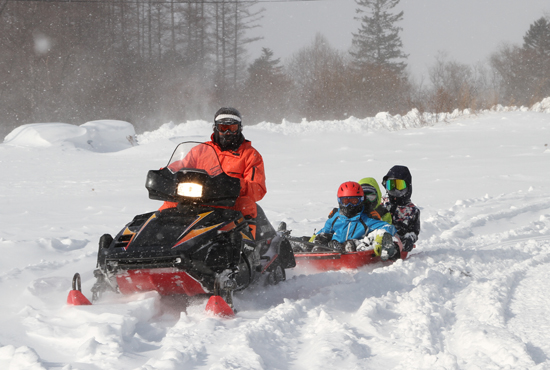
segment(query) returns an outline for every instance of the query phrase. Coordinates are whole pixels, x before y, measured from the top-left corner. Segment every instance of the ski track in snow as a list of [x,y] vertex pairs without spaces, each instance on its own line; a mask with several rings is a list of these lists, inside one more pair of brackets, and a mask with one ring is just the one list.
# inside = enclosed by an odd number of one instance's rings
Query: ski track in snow
[[[80,160],[95,160],[88,173],[74,177],[49,165],[36,169],[36,178],[28,179],[20,164],[32,155],[27,149],[0,147],[2,169],[12,172],[9,182],[0,183],[1,196],[13,214],[8,227],[0,235],[3,260],[0,282],[4,331],[0,336],[0,369],[145,369],[382,369],[550,369],[550,287],[550,193],[547,188],[538,187],[458,200],[449,208],[422,207],[422,231],[419,242],[407,260],[366,266],[354,271],[315,273],[288,269],[286,282],[270,287],[259,285],[236,294],[237,317],[229,320],[205,316],[206,297],[162,298],[153,292],[127,297],[108,295],[95,306],[68,307],[63,304],[74,272],[82,272],[84,293],[89,296],[98,240],[103,231],[115,233],[135,214],[146,212],[159,205],[144,199],[143,173],[166,160],[172,149],[163,141],[165,155],[147,159],[149,145],[160,151],[162,146],[153,142],[117,153],[95,154],[84,151],[70,152]],[[283,188],[274,185],[275,201],[262,204],[272,223],[287,221],[294,235],[306,235],[324,223],[323,214],[333,203],[324,201],[324,186],[306,206],[309,210],[319,207],[323,211],[305,212],[302,203],[290,207],[284,195],[302,191],[300,186]],[[305,158],[295,171],[307,171],[306,178],[324,170],[323,164],[315,166]],[[208,126],[196,124],[197,137],[207,138]],[[41,151],[45,158],[60,161],[55,149]],[[273,153],[257,127],[258,145]],[[125,164],[135,155],[142,162],[129,170]],[[74,159],[67,165],[71,171],[79,171]],[[289,147],[308,140],[297,137]],[[420,207],[424,202],[413,195],[413,199]],[[336,182],[348,180],[341,173]],[[20,189],[37,190],[30,195]],[[297,174],[292,181],[304,182]]]

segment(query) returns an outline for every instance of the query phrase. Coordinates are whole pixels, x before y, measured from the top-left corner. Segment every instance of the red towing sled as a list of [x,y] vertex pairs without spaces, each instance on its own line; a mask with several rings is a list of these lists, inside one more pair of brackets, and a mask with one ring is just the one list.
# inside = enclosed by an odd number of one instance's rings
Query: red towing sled
[[[346,269],[356,269],[364,265],[382,262],[381,258],[375,254],[374,250],[369,250],[353,252],[343,252],[325,251],[313,252],[300,252],[300,250],[311,250],[316,244],[304,240],[304,238],[291,237],[287,237],[293,247],[296,264],[296,268],[318,271],[326,271]],[[408,252],[404,251],[401,242],[397,237],[399,248],[400,258],[403,259],[407,258]],[[390,259],[388,262],[392,262]]]

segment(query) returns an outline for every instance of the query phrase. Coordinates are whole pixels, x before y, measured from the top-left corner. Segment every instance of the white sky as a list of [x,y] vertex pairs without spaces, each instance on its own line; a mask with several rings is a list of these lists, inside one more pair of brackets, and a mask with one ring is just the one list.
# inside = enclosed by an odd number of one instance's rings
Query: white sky
[[[405,52],[409,54],[408,63],[414,76],[427,75],[427,68],[433,64],[438,51],[446,51],[450,60],[471,64],[485,60],[492,53],[498,50],[499,45],[505,42],[521,44],[525,33],[533,22],[542,16],[550,13],[550,1],[546,0],[402,0],[395,10],[404,10],[404,18],[400,25],[403,29],[401,35]],[[351,45],[352,33],[358,30],[359,22],[354,19],[357,6],[354,0],[323,0],[319,1],[285,2],[270,2],[261,5],[266,9],[262,23],[262,27],[258,32],[265,38],[251,46],[251,58],[259,57],[262,46],[273,50],[276,57],[281,57],[283,62],[290,56],[301,48],[310,44],[317,32],[322,33],[329,41],[333,47],[347,51]]]

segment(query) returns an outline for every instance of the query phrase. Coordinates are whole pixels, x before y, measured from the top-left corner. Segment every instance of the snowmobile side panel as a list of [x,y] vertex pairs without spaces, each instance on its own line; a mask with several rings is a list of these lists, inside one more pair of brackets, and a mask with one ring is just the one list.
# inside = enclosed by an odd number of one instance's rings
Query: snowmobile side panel
[[147,291],[156,291],[162,295],[183,294],[189,296],[209,293],[199,282],[184,271],[173,268],[163,268],[159,269],[151,269],[131,270],[115,275],[119,289],[122,294],[128,294]]

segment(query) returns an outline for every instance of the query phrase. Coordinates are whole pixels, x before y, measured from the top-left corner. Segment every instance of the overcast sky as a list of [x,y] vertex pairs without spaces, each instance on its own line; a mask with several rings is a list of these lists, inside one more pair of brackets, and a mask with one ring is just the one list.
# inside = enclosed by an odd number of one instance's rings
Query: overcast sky
[[[401,0],[395,11],[404,11],[403,21],[399,24],[403,29],[401,35],[405,53],[409,54],[408,64],[414,76],[427,76],[429,66],[433,65],[437,51],[446,51],[450,60],[470,64],[485,61],[490,54],[498,50],[499,45],[505,42],[522,45],[524,35],[534,21],[545,15],[550,15],[550,0]],[[273,50],[276,57],[280,57],[284,64],[290,56],[301,48],[310,44],[317,32],[323,33],[333,47],[347,51],[351,45],[352,33],[358,30],[359,22],[354,19],[357,6],[354,0],[284,1],[268,2],[261,5],[266,9],[261,27],[257,32],[264,36],[263,40],[252,44],[250,50],[251,58],[259,57],[262,46]]]

